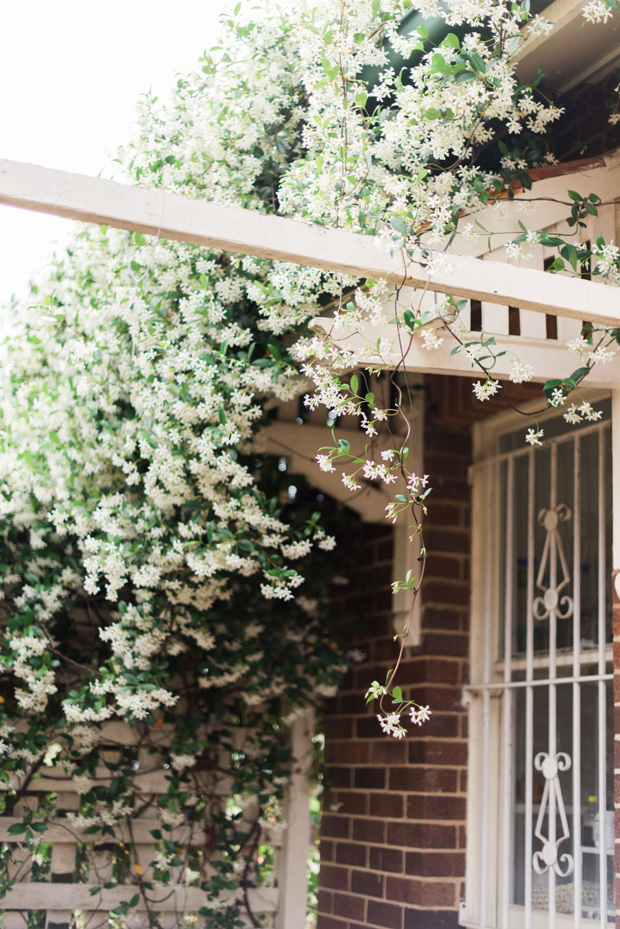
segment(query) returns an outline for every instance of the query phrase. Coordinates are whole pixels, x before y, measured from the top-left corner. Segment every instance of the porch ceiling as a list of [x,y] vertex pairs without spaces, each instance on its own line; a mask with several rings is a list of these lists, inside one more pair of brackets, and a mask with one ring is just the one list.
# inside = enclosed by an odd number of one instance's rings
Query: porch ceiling
[[599,82],[620,63],[620,48],[617,30],[609,25],[584,23],[583,10],[583,0],[555,0],[544,9],[542,15],[554,24],[554,29],[549,36],[540,35],[527,40],[517,54],[517,73],[524,82],[531,80],[540,64],[544,66],[547,85],[554,90],[566,93],[574,87],[587,81],[593,83]]

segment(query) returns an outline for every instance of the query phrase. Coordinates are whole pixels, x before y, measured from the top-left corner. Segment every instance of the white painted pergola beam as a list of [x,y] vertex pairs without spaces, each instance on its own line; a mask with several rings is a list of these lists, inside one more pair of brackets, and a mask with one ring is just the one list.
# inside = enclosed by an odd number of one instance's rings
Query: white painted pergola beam
[[403,253],[392,256],[373,238],[232,206],[198,200],[158,190],[133,187],[112,181],[0,159],[0,204],[187,242],[211,248],[314,267],[363,278],[383,278],[394,284],[404,284],[432,291],[581,320],[585,315],[594,324],[620,326],[620,291],[600,284],[468,257],[449,255],[450,267],[429,276],[422,265],[407,260]]

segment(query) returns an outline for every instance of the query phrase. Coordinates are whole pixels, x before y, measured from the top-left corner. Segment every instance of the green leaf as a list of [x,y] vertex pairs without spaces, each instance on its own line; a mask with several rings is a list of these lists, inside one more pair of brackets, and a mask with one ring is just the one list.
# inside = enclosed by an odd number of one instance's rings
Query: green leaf
[[368,98],[368,94],[360,90],[355,96],[355,101],[358,106],[364,109],[366,106]]
[[580,194],[573,190],[568,190],[567,192],[570,198],[574,201],[580,201],[582,198]]
[[584,366],[579,368],[572,372],[571,379],[577,382],[587,376],[590,370],[589,368]]
[[478,80],[478,78],[475,72],[470,70],[465,70],[458,73],[455,78],[455,83],[460,84],[473,81]]
[[26,832],[28,827],[25,823],[21,822],[20,823],[16,823],[10,826],[8,830],[8,834],[13,835],[17,835],[22,834]]
[[450,75],[454,72],[452,69],[447,63],[442,55],[438,53],[434,53],[431,59],[432,66],[438,71],[443,74]]
[[400,703],[403,699],[402,694],[402,690],[400,686],[395,686],[392,691],[393,703]]
[[390,218],[390,223],[393,229],[399,233],[405,238],[407,234],[407,228],[402,218],[398,216],[394,216]]
[[430,108],[424,113],[424,117],[429,120],[435,120],[441,118],[441,113],[435,108]]
[[409,502],[408,498],[401,494],[396,494],[395,497],[396,500],[402,503],[409,503]]
[[457,35],[453,33],[448,33],[441,43],[441,45],[458,49],[460,48],[460,41]]
[[484,61],[478,53],[474,52],[469,52],[469,59],[471,63],[475,70],[482,73],[486,73],[486,65]]
[[350,381],[350,389],[353,394],[357,395],[359,384],[359,380],[357,375],[353,374]]

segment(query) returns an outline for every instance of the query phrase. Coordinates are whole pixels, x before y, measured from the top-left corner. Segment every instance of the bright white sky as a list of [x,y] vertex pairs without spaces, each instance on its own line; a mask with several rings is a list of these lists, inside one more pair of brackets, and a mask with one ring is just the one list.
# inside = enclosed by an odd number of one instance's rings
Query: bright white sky
[[[232,0],[106,0],[103,4],[78,0],[17,0],[4,4],[2,20],[3,45],[0,57],[0,157],[93,175],[110,176],[107,166],[117,147],[129,139],[135,119],[135,105],[140,95],[151,88],[161,99],[166,97],[177,73],[191,68],[218,37],[218,14],[232,5]],[[13,293],[24,293],[30,276],[39,277],[56,244],[65,240],[72,224],[65,220],[0,206],[0,309]]]

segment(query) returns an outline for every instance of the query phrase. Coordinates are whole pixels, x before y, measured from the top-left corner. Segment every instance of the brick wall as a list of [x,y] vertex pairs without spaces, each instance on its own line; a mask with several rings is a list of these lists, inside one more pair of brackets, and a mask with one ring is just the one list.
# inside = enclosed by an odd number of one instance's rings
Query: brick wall
[[471,430],[468,424],[480,411],[470,403],[471,385],[465,379],[427,378],[426,397],[425,471],[431,474],[433,486],[425,532],[429,555],[423,590],[422,645],[409,651],[399,673],[399,683],[419,704],[432,706],[433,717],[422,729],[401,742],[382,735],[372,710],[364,707],[363,694],[373,679],[383,680],[395,661],[396,651],[391,624],[392,535],[390,526],[364,526],[357,550],[368,567],[371,591],[344,591],[335,610],[356,611],[366,622],[356,644],[367,657],[349,676],[338,696],[330,702],[325,719],[327,791],[321,833],[321,861],[318,929],[359,929],[376,926],[385,929],[455,929],[464,876],[467,743],[466,716],[460,703],[462,687],[467,677],[470,530],[467,467],[471,458]]

